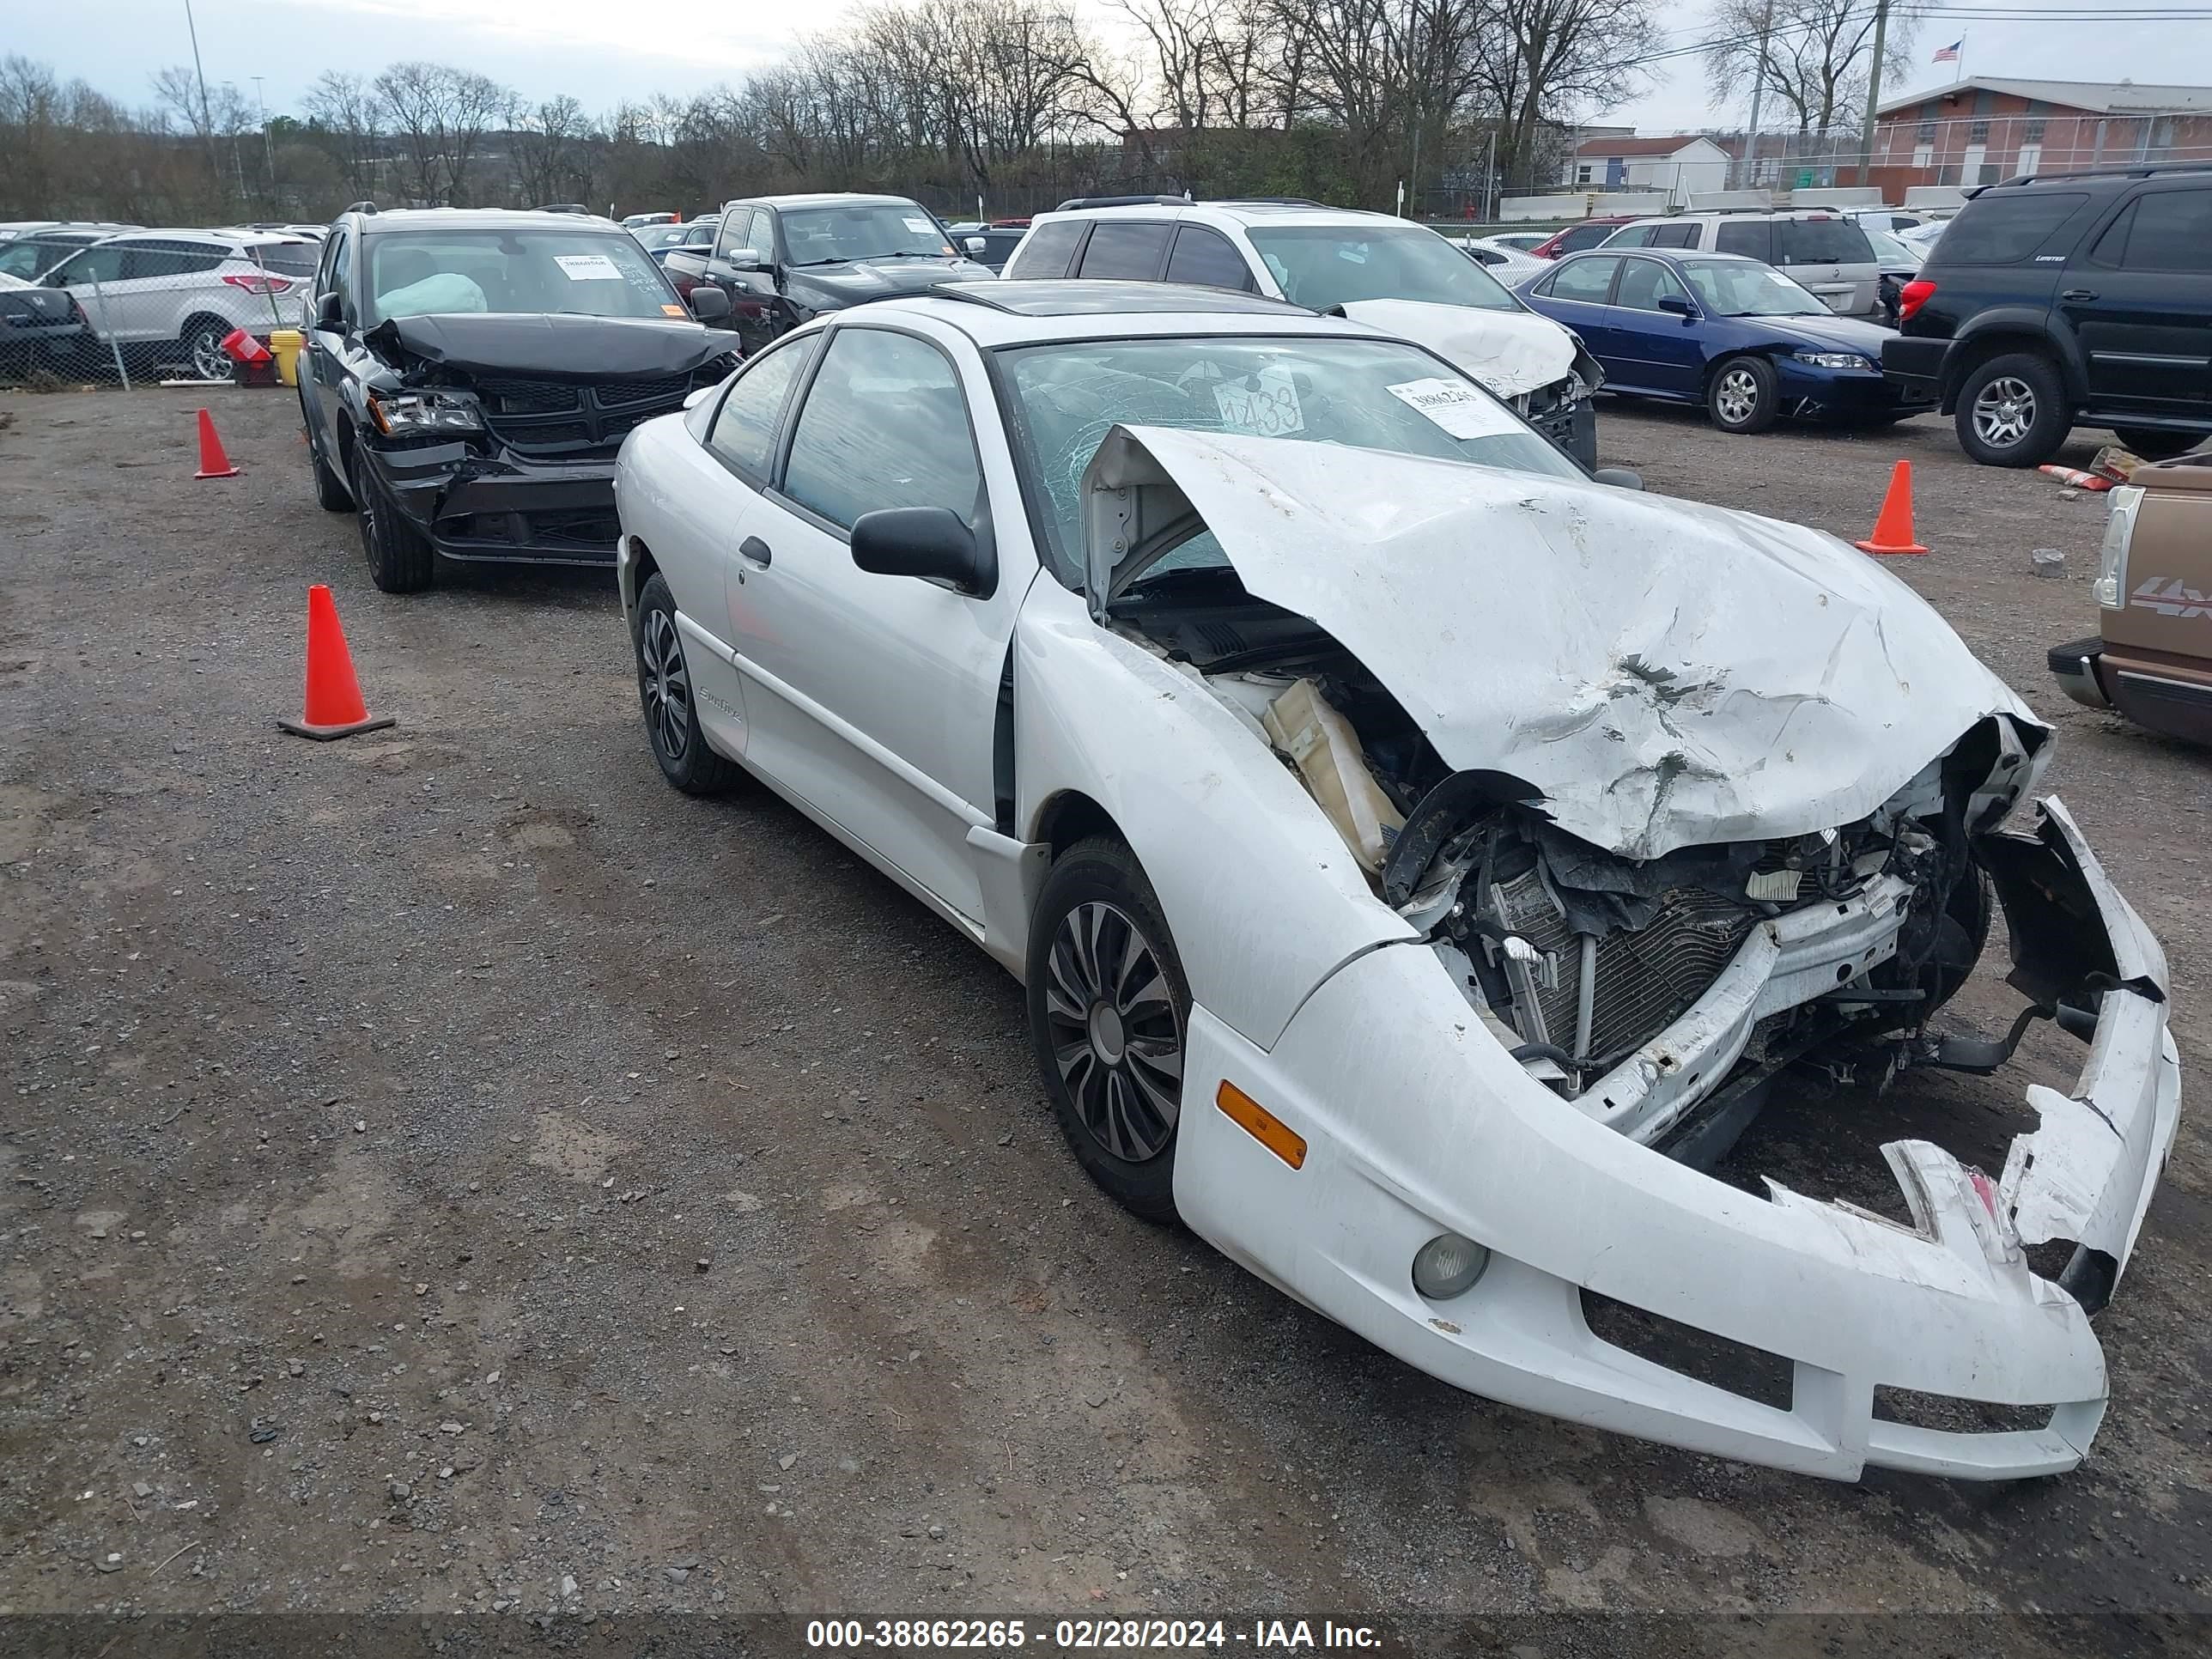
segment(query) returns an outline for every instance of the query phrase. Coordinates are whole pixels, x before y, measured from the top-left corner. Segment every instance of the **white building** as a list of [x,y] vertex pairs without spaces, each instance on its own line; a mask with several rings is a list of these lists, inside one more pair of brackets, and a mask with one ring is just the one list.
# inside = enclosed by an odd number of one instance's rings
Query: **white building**
[[1692,136],[1644,137],[1602,135],[1584,137],[1577,143],[1565,182],[1577,188],[1610,191],[1650,190],[1663,192],[1668,206],[1685,206],[1692,196],[1725,190],[1731,161],[1727,152],[1709,138]]

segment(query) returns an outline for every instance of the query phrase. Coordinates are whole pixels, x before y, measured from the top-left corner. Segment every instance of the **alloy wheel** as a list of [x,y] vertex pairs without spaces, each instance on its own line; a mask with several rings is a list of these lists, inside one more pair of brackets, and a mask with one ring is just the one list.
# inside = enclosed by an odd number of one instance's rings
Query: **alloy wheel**
[[689,679],[675,623],[668,612],[656,608],[647,612],[641,634],[641,684],[647,719],[665,755],[672,761],[681,759],[687,745],[692,704]]
[[1727,371],[1720,378],[1715,393],[1716,404],[1723,420],[1732,425],[1742,423],[1752,416],[1758,406],[1759,387],[1757,380],[1747,369],[1739,367]]
[[230,361],[222,349],[221,337],[210,330],[204,330],[193,336],[189,347],[190,360],[195,373],[204,380],[229,379]]
[[1974,430],[1982,441],[1993,449],[2010,448],[2024,441],[2035,422],[2038,413],[2035,391],[2023,380],[2012,376],[2000,376],[1990,380],[1977,396],[1972,415]]
[[1156,951],[1127,913],[1110,903],[1096,900],[1076,907],[1060,921],[1048,957],[1045,1006],[1054,1061],[1088,1133],[1109,1154],[1130,1163],[1145,1163],[1165,1150],[1177,1121],[1183,1059],[1182,1020]]

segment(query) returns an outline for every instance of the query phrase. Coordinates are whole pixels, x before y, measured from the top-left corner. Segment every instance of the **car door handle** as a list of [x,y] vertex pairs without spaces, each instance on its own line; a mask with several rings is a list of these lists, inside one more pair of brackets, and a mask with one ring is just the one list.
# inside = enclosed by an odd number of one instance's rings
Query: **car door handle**
[[2078,288],[2063,290],[2060,296],[2063,300],[2075,301],[2094,301],[2100,297],[2099,290]]
[[758,537],[748,537],[742,541],[738,550],[742,556],[763,568],[766,568],[772,563],[772,549]]

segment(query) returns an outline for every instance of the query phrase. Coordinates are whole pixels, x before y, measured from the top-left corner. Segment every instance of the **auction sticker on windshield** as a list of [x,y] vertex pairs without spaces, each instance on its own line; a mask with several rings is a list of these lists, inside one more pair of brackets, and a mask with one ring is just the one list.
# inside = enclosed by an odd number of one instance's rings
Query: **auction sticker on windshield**
[[908,217],[902,221],[905,228],[915,234],[928,236],[935,235],[935,227],[927,220]]
[[1271,365],[1255,375],[1216,385],[1214,395],[1219,416],[1227,429],[1242,434],[1267,436],[1282,435],[1304,430],[1303,413],[1297,388],[1287,369]]
[[609,257],[600,254],[555,255],[555,262],[571,281],[622,280],[623,273]]
[[1425,416],[1454,438],[1470,439],[1510,434],[1521,429],[1509,413],[1470,386],[1436,377],[1388,386],[1389,392]]

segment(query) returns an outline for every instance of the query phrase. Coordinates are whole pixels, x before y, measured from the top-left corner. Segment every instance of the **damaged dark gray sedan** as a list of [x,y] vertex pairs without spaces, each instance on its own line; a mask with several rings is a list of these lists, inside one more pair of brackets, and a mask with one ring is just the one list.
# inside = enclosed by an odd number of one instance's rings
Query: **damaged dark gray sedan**
[[727,311],[724,295],[704,290],[688,308],[650,258],[613,222],[544,212],[438,210],[379,212],[370,208],[340,216],[327,239],[309,304],[299,388],[318,500],[328,511],[356,513],[371,577],[384,592],[416,592],[432,584],[438,559],[613,567],[617,528],[612,483],[616,455],[629,431],[723,378],[737,362],[732,336],[701,324]]

